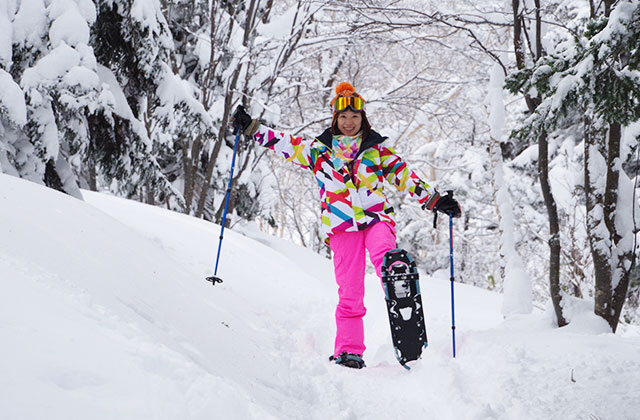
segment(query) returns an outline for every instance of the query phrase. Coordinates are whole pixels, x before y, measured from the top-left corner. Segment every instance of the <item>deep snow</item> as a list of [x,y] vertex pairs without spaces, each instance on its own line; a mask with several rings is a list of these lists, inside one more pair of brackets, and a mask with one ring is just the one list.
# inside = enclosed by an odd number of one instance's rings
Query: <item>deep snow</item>
[[457,359],[451,357],[449,281],[446,273],[421,274],[430,346],[409,373],[397,364],[391,347],[382,290],[374,274],[367,277],[366,369],[356,371],[329,364],[334,332],[333,313],[337,295],[330,261],[296,245],[263,234],[250,225],[226,230],[219,274],[225,283],[213,286],[203,280],[212,273],[220,226],[158,208],[102,194],[83,192],[86,203],[23,180],[0,174],[0,406],[0,418],[7,420],[50,419],[514,419],[638,419],[640,415],[640,336],[637,327],[622,326],[619,335],[609,334],[605,323],[591,314],[590,302],[572,301],[567,313],[573,323],[562,329],[553,328],[549,311],[501,319],[501,295],[456,283]]

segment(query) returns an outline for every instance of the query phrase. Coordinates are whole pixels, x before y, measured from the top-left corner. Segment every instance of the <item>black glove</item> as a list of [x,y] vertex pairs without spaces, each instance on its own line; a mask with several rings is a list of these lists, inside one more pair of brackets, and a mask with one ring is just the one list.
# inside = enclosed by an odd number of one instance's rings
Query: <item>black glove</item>
[[453,191],[447,191],[447,194],[439,197],[439,198],[433,206],[433,211],[439,211],[446,214],[452,214],[453,217],[456,218],[461,216],[461,209],[459,204],[453,197]]
[[239,129],[241,133],[246,133],[247,128],[251,125],[253,120],[242,105],[238,105],[233,115],[231,120],[234,131],[236,134]]

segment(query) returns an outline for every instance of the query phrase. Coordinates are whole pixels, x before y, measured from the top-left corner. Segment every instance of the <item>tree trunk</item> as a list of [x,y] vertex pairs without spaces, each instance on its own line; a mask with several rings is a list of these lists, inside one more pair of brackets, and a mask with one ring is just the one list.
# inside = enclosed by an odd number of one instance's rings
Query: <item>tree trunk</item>
[[[549,219],[549,246],[550,250],[549,263],[549,287],[551,297],[559,328],[567,324],[562,313],[560,279],[560,263],[561,247],[559,233],[559,221],[556,203],[552,193],[549,181],[549,163],[547,134],[544,130],[538,137],[538,172],[543,196]],[[525,58],[522,40],[522,33],[524,29],[520,15],[519,0],[512,0],[514,27],[514,49],[516,56],[516,62],[518,69],[523,69],[525,65]],[[538,59],[544,55],[541,39],[541,26],[540,1],[535,0],[536,12],[536,48],[534,60]],[[541,99],[525,94],[525,101],[530,112],[533,113],[541,103]]]
[[[587,120],[587,130],[585,130],[585,188],[587,211],[587,226],[591,251],[594,263],[595,283],[595,292],[594,313],[608,322],[613,332],[616,330],[625,300],[634,267],[633,254],[633,247],[623,242],[625,234],[629,236],[630,232],[618,232],[616,218],[631,217],[621,213],[617,207],[620,184],[620,168],[618,164],[620,151],[621,128],[619,124],[613,123],[609,126],[608,133],[601,129],[594,129]],[[606,181],[603,190],[597,188],[597,177],[605,176],[602,172],[593,174],[593,168],[602,168],[606,164]],[[606,150],[606,161],[603,155],[603,149]],[[606,139],[607,147],[603,148]]]
[[201,218],[203,214],[209,188],[211,184],[211,180],[215,166],[215,163],[224,139],[226,129],[224,125],[226,125],[226,118],[224,118],[225,124],[220,128],[218,138],[210,155],[201,189],[195,216]]
[[[611,123],[608,131],[606,168],[607,166],[606,180],[604,193],[590,194],[599,202],[593,203],[588,200],[587,205],[591,204],[593,219],[589,219],[590,232],[590,241],[593,233],[592,252],[594,259],[596,276],[595,293],[595,313],[605,319],[609,324],[613,332],[616,331],[629,286],[632,271],[634,267],[633,254],[633,247],[623,242],[624,236],[630,232],[619,232],[616,219],[630,216],[621,213],[617,207],[620,184],[620,156],[621,126],[617,123]],[[598,208],[602,209],[601,220],[596,220],[599,214]],[[594,136],[598,139],[604,140],[604,134],[601,130],[601,136]],[[594,153],[597,148],[591,147],[590,153]],[[606,252],[601,251],[603,247],[607,247]],[[594,156],[589,155],[591,162]],[[585,174],[590,175],[587,168]]]
[[97,188],[97,176],[95,164],[92,158],[88,165],[89,183],[89,187],[91,191],[98,191]]
[[[201,135],[199,135],[193,143],[189,152],[185,149],[183,152],[184,187],[183,193],[185,202],[185,213],[190,214],[198,176],[198,169],[202,144]],[[187,142],[186,147],[189,147]]]
[[549,245],[550,249],[549,264],[549,284],[551,297],[559,328],[568,324],[564,318],[561,304],[560,271],[560,256],[561,250],[559,228],[558,214],[555,200],[552,194],[551,187],[549,182],[548,149],[547,133],[543,131],[539,136],[538,149],[538,168],[541,187],[543,196],[549,219]]
[[606,17],[609,17],[613,6],[617,0],[603,0],[604,6],[605,6],[605,10],[604,13]]
[[218,140],[215,144],[209,158],[206,171],[202,185],[202,187],[195,216],[199,218],[203,215],[213,172],[220,149],[224,141],[227,130],[227,125],[231,111],[231,104],[232,102],[231,91],[235,89],[242,65],[243,64],[239,64],[235,71],[233,76],[226,90],[225,105],[220,128],[218,132]]
[[594,172],[605,164],[599,149],[603,135],[602,130],[595,129],[591,121],[586,118],[585,125],[585,190],[587,217],[587,230],[594,267],[595,283],[595,314],[607,319],[610,312],[609,304],[611,300],[610,263],[610,258],[606,226],[603,223],[603,213],[604,197],[602,191],[599,191],[595,182],[605,174]]
[[145,183],[144,191],[146,196],[145,202],[146,204],[155,205],[155,193],[154,188],[149,180],[148,179]]

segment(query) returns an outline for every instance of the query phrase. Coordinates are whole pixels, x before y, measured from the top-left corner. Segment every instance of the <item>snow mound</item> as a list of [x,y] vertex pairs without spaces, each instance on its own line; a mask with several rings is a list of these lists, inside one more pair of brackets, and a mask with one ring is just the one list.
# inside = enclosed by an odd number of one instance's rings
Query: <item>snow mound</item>
[[13,420],[86,418],[99,419],[382,419],[393,418],[476,419],[605,418],[632,419],[638,416],[637,396],[640,392],[640,334],[632,328],[624,336],[607,333],[581,302],[570,302],[571,327],[555,329],[544,312],[501,319],[501,295],[456,283],[457,359],[451,359],[449,280],[423,275],[421,280],[430,346],[411,371],[404,371],[395,360],[379,279],[367,276],[366,369],[355,371],[330,364],[327,359],[333,346],[336,291],[330,261],[300,247],[263,234],[251,226],[226,230],[219,274],[225,282],[214,287],[203,278],[212,274],[220,227],[198,219],[103,194],[84,192],[84,202],[8,175],[0,174],[0,278],[4,290],[0,296],[0,418]]

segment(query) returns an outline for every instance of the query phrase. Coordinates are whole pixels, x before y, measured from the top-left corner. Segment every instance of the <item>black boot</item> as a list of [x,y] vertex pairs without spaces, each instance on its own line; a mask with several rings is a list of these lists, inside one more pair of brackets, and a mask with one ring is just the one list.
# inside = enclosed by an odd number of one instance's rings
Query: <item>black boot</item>
[[360,369],[367,366],[366,365],[361,355],[352,353],[343,352],[336,357],[330,356],[329,360],[333,361],[337,364],[347,367],[351,368]]

